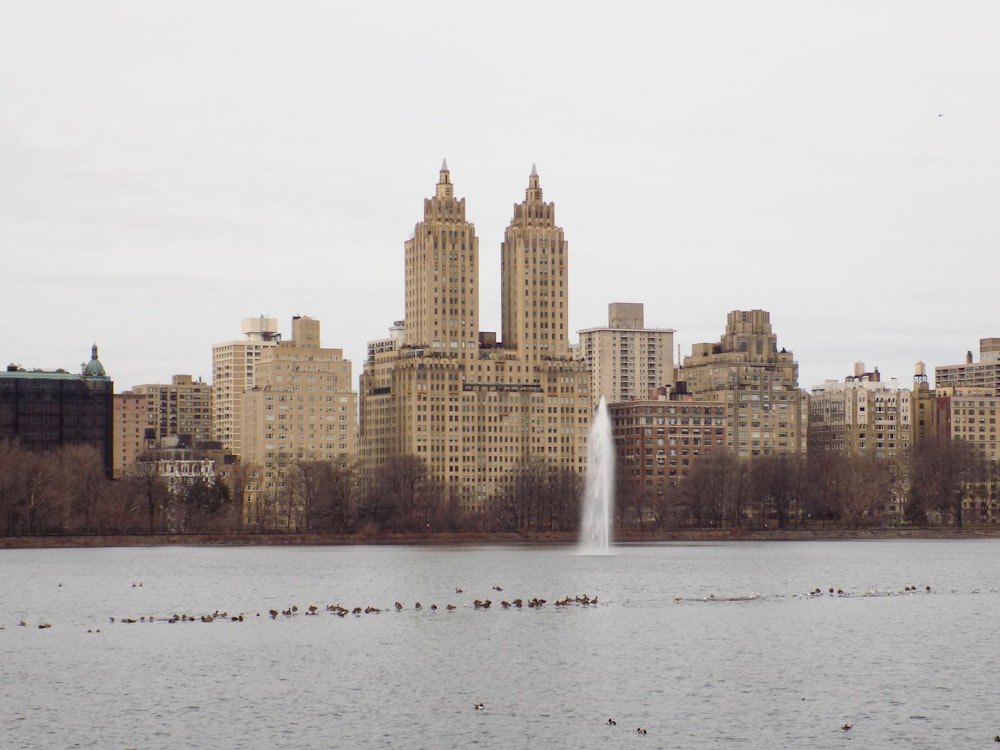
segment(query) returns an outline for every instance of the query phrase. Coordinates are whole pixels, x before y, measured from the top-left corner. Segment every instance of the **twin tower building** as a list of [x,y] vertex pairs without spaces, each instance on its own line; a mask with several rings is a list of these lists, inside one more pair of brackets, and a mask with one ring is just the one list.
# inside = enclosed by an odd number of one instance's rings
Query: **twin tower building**
[[424,200],[424,216],[405,245],[405,320],[396,324],[394,337],[371,347],[360,381],[359,452],[364,467],[376,475],[391,465],[395,456],[416,455],[425,461],[428,472],[469,511],[484,511],[514,470],[535,459],[553,468],[584,471],[592,404],[587,363],[571,356],[568,325],[568,247],[562,228],[556,225],[554,203],[545,203],[537,171],[532,167],[523,203],[517,204],[501,245],[502,299],[502,334],[479,331],[479,244],[474,225],[467,220],[465,198],[456,198],[446,161],[441,168],[434,197]]

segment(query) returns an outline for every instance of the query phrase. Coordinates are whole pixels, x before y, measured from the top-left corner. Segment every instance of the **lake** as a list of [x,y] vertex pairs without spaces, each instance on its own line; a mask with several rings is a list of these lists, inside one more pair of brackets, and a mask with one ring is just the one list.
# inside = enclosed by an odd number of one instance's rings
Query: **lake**
[[[184,547],[0,550],[0,745],[15,748],[585,748],[939,748],[991,746],[1000,729],[996,682],[1000,669],[999,540],[895,540],[889,541],[675,543],[622,545],[609,556],[580,556],[572,547],[536,544],[493,546]],[[383,610],[339,616],[331,606]]]

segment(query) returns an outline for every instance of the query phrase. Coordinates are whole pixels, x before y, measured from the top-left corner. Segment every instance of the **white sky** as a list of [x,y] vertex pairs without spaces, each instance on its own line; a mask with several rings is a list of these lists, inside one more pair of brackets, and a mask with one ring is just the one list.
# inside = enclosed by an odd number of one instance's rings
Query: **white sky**
[[321,319],[323,345],[343,348],[359,376],[368,339],[384,337],[392,321],[403,317],[403,250],[445,159],[480,239],[481,329],[500,331],[499,244],[534,162],[570,243],[570,331],[606,324],[609,301],[644,302],[647,326],[672,328],[684,356],[696,342],[719,340],[731,309],[769,309],[779,344],[794,352],[805,389],[849,374],[856,360],[909,384],[917,359],[933,366],[960,363],[981,337],[1000,336],[997,295],[1000,200],[1000,2],[843,1],[593,2],[331,2],[41,0],[0,6],[0,363],[75,371],[95,342],[118,391],[185,372],[211,380],[211,344],[239,338],[242,317],[276,316],[286,337],[295,313]]

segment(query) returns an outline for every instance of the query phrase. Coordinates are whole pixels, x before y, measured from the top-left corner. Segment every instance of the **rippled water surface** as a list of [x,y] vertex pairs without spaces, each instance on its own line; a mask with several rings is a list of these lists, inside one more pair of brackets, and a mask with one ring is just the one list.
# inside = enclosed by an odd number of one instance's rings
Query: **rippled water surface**
[[[457,547],[400,546],[279,548],[148,548],[0,551],[0,746],[16,748],[392,748],[641,747],[654,748],[938,748],[987,746],[1000,731],[997,677],[1000,672],[1000,542],[971,540],[625,545],[609,556],[579,556],[572,548],[551,546]],[[384,610],[340,617],[326,610],[333,605]],[[556,606],[557,599],[596,595],[598,604]],[[518,598],[526,605],[504,609],[500,602]],[[476,599],[493,601],[489,609],[475,609]],[[526,606],[535,597],[548,600],[541,608]],[[207,624],[200,616],[226,612]],[[174,614],[195,617],[170,624]]]

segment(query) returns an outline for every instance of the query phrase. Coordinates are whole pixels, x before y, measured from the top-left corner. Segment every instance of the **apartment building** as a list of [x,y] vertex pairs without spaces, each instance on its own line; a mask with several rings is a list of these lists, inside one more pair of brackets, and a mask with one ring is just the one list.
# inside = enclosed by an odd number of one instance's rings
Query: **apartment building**
[[213,370],[213,434],[223,449],[237,456],[242,454],[242,402],[244,392],[254,387],[256,365],[265,350],[276,345],[280,340],[277,319],[261,316],[257,318],[245,318],[242,322],[243,339],[214,344],[212,348]]
[[1000,392],[1000,338],[980,338],[980,360],[975,362],[971,351],[967,352],[966,361],[962,364],[941,366],[935,367],[935,387],[964,387],[987,388]]
[[112,476],[117,479],[132,472],[135,468],[137,460],[154,444],[156,437],[156,430],[153,412],[150,408],[150,396],[130,391],[113,395],[113,463]]
[[532,167],[523,203],[517,204],[501,245],[502,341],[493,332],[479,332],[479,241],[473,224],[467,220],[465,198],[456,198],[446,161],[441,168],[434,196],[424,201],[424,216],[404,246],[406,319],[396,324],[403,332],[400,345],[372,348],[361,376],[359,450],[363,465],[372,476],[396,454],[423,457],[432,477],[458,496],[464,510],[475,512],[487,510],[514,468],[529,458],[540,458],[553,467],[584,471],[586,434],[592,417],[590,383],[585,364],[571,357],[568,338],[568,247],[563,230],[555,224],[555,204],[545,202],[537,171]]
[[160,441],[170,437],[184,436],[189,445],[196,446],[213,440],[213,390],[211,385],[186,374],[173,375],[170,384],[145,384],[134,386],[131,393],[146,396],[156,440]]
[[727,422],[725,405],[718,401],[706,401],[689,398],[681,400],[668,400],[665,387],[658,399],[636,400],[609,404],[608,408],[618,461],[619,481],[641,486],[658,496],[687,476],[698,461],[713,452],[727,449]]
[[356,455],[357,413],[357,393],[352,390],[352,364],[343,355],[342,349],[321,347],[319,320],[297,315],[292,321],[292,337],[264,349],[255,367],[255,386],[244,393],[242,409],[242,462],[248,467],[253,478],[247,485],[243,511],[244,521],[256,525],[273,526],[273,518],[283,519],[286,524],[300,523],[302,510],[294,505],[298,501],[287,482],[289,473],[297,463],[352,458]]
[[719,342],[694,344],[691,355],[684,358],[678,377],[678,388],[700,400],[716,401],[726,405],[727,446],[742,458],[779,453],[804,454],[806,450],[808,419],[808,394],[798,388],[798,365],[791,352],[777,346],[777,338],[772,329],[769,311],[757,310],[735,311],[728,313],[726,329]]
[[831,380],[813,389],[809,403],[808,449],[811,456],[831,451],[842,455],[870,455],[882,459],[896,460],[907,457],[914,438],[914,397],[911,389],[902,387],[895,379],[884,383],[877,368],[867,372],[863,363],[857,362],[852,375],[841,382]]
[[604,328],[590,328],[579,331],[581,353],[591,375],[594,409],[602,395],[608,403],[651,399],[661,387],[673,388],[673,363],[674,329],[649,329],[644,326],[644,305],[640,303],[610,303],[609,307],[608,326]]

